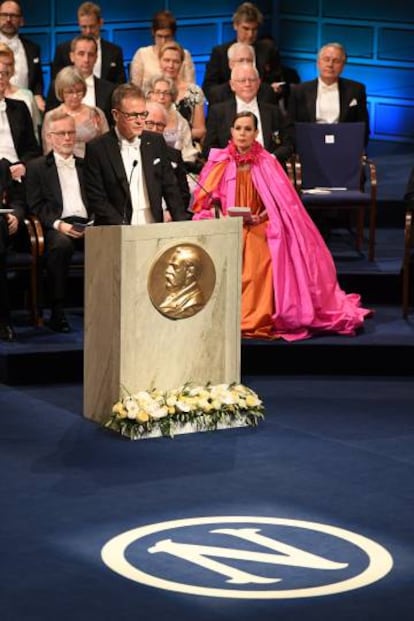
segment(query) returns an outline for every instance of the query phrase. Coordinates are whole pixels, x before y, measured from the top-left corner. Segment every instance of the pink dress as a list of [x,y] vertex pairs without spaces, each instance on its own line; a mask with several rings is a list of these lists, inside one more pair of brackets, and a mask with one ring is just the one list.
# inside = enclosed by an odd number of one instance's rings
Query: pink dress
[[[273,292],[273,312],[270,329],[265,335],[259,322],[255,327],[246,325],[245,284],[242,296],[242,337],[281,338],[290,341],[308,338],[319,333],[334,333],[346,335],[355,335],[356,331],[363,326],[364,319],[373,312],[361,306],[359,294],[346,294],[339,286],[333,259],[322,237],[300,200],[285,172],[275,158],[255,142],[249,152],[242,157],[231,142],[226,149],[211,149],[209,158],[200,175],[199,183],[215,197],[220,199],[224,216],[227,211],[227,206],[240,205],[237,201],[237,169],[242,164],[249,164],[252,183],[267,211],[268,222],[250,228],[254,234],[265,238],[271,261]],[[255,295],[260,297],[263,260],[256,256],[246,244],[247,237],[245,230],[243,263],[250,267],[250,278],[256,281]],[[213,216],[210,208],[211,200],[198,186],[194,193],[193,211],[195,220]],[[261,269],[252,269],[254,262],[261,263]],[[242,281],[246,278],[244,265]],[[264,318],[264,327],[269,322]]]

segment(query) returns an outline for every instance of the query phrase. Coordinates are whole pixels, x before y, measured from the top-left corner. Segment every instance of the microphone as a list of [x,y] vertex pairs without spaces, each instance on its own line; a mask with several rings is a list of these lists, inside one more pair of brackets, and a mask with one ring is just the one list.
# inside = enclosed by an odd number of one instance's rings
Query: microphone
[[123,208],[123,217],[122,224],[128,224],[126,210],[127,212],[128,195],[128,191],[129,193],[130,195],[130,187],[134,170],[138,163],[139,162],[135,159],[132,163],[131,171],[129,176],[128,183],[128,190],[124,203]]
[[205,195],[211,199],[211,203],[214,208],[215,218],[218,219],[220,218],[221,204],[221,202],[219,198],[213,196],[212,192],[207,190],[204,187],[198,180],[196,176],[191,173],[187,173],[188,176],[204,191]]

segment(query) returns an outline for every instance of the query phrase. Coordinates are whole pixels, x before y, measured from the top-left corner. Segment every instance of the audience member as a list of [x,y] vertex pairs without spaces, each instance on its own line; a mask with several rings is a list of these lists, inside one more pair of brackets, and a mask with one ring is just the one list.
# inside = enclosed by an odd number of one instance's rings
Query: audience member
[[176,108],[173,102],[177,94],[176,86],[172,79],[160,75],[154,77],[149,81],[147,97],[150,101],[159,103],[164,107],[167,113],[167,124],[164,130],[163,134],[167,144],[177,149],[181,152],[184,163],[191,170],[193,170],[198,158],[199,152],[193,143],[190,126],[188,122],[180,113]]
[[3,158],[9,162],[9,169],[13,179],[20,181],[24,178],[26,171],[26,162],[40,154],[40,147],[35,136],[31,116],[25,103],[16,99],[5,98],[5,93],[8,86],[10,69],[8,64],[4,64],[0,59],[0,159]]
[[204,109],[205,98],[201,88],[197,85],[184,80],[179,77],[179,72],[184,60],[184,49],[176,42],[171,42],[163,45],[160,50],[159,55],[160,65],[162,74],[174,81],[177,91],[174,103],[177,109],[184,118],[186,118],[190,125],[193,140],[202,142],[206,132]]
[[112,100],[112,109],[115,125],[108,133],[86,144],[86,176],[89,204],[95,216],[95,224],[100,225],[133,224],[143,224],[163,221],[162,197],[164,197],[168,208],[174,220],[185,220],[189,218],[168,155],[167,147],[164,138],[155,132],[143,131],[148,113],[145,107],[145,99],[141,89],[130,83],[116,87]]
[[283,164],[294,152],[293,126],[276,105],[260,102],[257,97],[260,84],[260,78],[257,70],[251,63],[237,64],[232,71],[230,85],[233,92],[232,98],[220,103],[212,105],[209,109],[207,121],[207,133],[203,145],[203,154],[206,159],[212,147],[224,148],[231,137],[231,131],[232,121],[236,112],[248,110],[254,113],[258,120],[258,132],[257,139],[269,152],[274,154]]
[[[105,114],[110,125],[112,123],[111,106],[111,96],[115,86],[113,83],[101,78],[97,78],[93,73],[93,68],[96,61],[97,53],[97,47],[95,38],[90,35],[79,35],[71,41],[71,48],[70,57],[74,67],[86,82],[87,90],[82,102],[90,106],[100,108]],[[56,108],[60,103],[56,95],[56,90],[54,80],[50,86],[49,92],[47,97],[46,106],[46,111]]]
[[68,273],[71,259],[76,249],[82,250],[85,230],[84,226],[90,218],[84,186],[83,173],[83,160],[74,155],[76,135],[75,120],[62,110],[52,110],[48,124],[48,136],[52,149],[48,154],[30,161],[27,168],[27,200],[29,211],[38,217],[44,227],[48,296],[51,308],[51,313],[48,325],[53,331],[65,333],[70,332],[71,328],[64,311]]
[[[279,83],[283,80],[279,52],[275,44],[267,39],[257,39],[259,28],[263,22],[263,16],[260,10],[251,2],[243,2],[236,10],[233,16],[233,27],[236,33],[236,41],[253,46],[255,50],[256,66],[262,81],[271,84],[277,94],[282,93]],[[210,101],[210,94],[212,87],[229,81],[231,72],[228,64],[227,51],[229,47],[234,41],[229,42],[213,47],[209,60],[206,66],[205,76],[202,86],[206,98]]]
[[228,208],[235,205],[250,207],[252,216],[243,225],[242,310],[241,328],[243,338],[282,338],[290,342],[324,332],[354,335],[370,311],[360,307],[360,295],[346,293],[339,288],[333,259],[317,229],[300,201],[299,197],[280,164],[257,142],[258,130],[257,117],[251,112],[242,111],[236,115],[231,123],[231,141],[225,149],[213,149],[200,175],[200,187],[195,190],[193,207],[194,219],[215,217],[212,201],[220,201],[222,213],[226,217]]
[[42,113],[45,108],[45,102],[43,96],[43,87],[44,89],[41,61],[40,47],[35,43],[25,37],[19,37],[19,30],[24,24],[23,10],[20,2],[16,0],[10,1],[0,1],[0,42],[6,43],[13,51],[15,59],[15,72],[11,80],[14,85],[31,90],[35,97],[39,109]]
[[60,71],[57,76],[54,83],[56,95],[57,99],[62,102],[60,106],[49,111],[45,115],[42,130],[42,139],[43,153],[46,154],[51,150],[52,146],[53,134],[49,131],[50,119],[54,118],[53,111],[59,110],[74,118],[76,133],[74,149],[74,154],[79,157],[84,157],[85,151],[85,144],[92,139],[108,131],[109,127],[106,117],[102,110],[98,107],[89,105],[83,102],[87,89],[85,79],[80,75],[75,67],[71,66],[67,66]]
[[[253,46],[246,43],[235,42],[229,46],[227,52],[228,63],[231,76],[231,71],[236,65],[247,63],[251,64],[255,67],[255,51]],[[209,105],[222,102],[232,98],[233,92],[231,88],[230,81],[212,86],[210,90],[209,101]],[[261,81],[257,96],[258,101],[276,104],[278,103],[278,97],[275,92],[269,84]]]
[[[152,26],[151,31],[154,43],[148,46],[138,48],[133,57],[130,67],[130,81],[144,90],[148,88],[148,82],[153,76],[161,73],[159,58],[159,52],[162,46],[166,43],[172,42],[175,37],[177,29],[177,24],[174,16],[170,11],[164,10],[156,12],[152,19]],[[190,54],[188,50],[184,50],[184,60],[180,68],[179,75],[179,80],[189,83],[194,83],[195,79],[195,68]]]
[[19,231],[21,231],[23,221],[25,214],[25,200],[24,189],[22,184],[12,179],[10,172],[9,162],[4,159],[0,159],[0,205],[1,209],[13,209],[12,213],[0,213],[0,340],[12,342],[17,338],[11,322],[11,313],[6,270],[7,254],[13,246],[17,243]]
[[[124,64],[123,51],[121,47],[100,37],[100,32],[104,22],[102,15],[100,6],[92,2],[84,2],[78,8],[77,13],[78,23],[81,34],[90,35],[94,37],[97,43],[97,55],[93,69],[93,73],[97,78],[101,78],[114,83],[124,83],[126,80],[126,76]],[[51,69],[52,80],[62,68],[71,64],[71,41],[65,41],[56,47],[55,53]]]
[[346,62],[346,51],[340,43],[328,43],[320,48],[317,58],[317,66],[319,74],[317,78],[292,86],[289,98],[288,112],[293,122],[317,122],[321,123],[354,122],[364,122],[366,126],[366,145],[369,138],[369,119],[365,86],[360,82],[340,77]]
[[[185,208],[188,208],[190,200],[190,190],[181,151],[167,144],[168,156],[179,186]],[[146,101],[146,108],[148,115],[144,123],[146,131],[154,131],[158,133],[163,134],[167,124],[168,118],[167,112],[164,106],[158,102]],[[172,221],[172,217],[168,210],[164,199],[162,200],[164,215],[164,222]]]
[[4,43],[0,43],[0,62],[7,66],[9,75],[7,77],[7,70],[4,71],[5,77],[8,82],[6,86],[5,95],[8,98],[20,100],[26,104],[32,118],[34,131],[36,137],[39,143],[40,141],[40,129],[42,122],[42,118],[36,101],[32,92],[28,89],[17,86],[11,83],[11,79],[14,73],[15,69],[14,53],[8,45]]

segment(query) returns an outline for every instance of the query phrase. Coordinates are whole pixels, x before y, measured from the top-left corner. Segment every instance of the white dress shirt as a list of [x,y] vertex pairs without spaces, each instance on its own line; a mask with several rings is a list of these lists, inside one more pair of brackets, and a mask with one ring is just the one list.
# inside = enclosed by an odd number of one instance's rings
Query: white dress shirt
[[340,107],[338,83],[336,82],[331,85],[325,84],[322,80],[318,79],[318,87],[316,105],[316,121],[319,123],[337,123],[340,115]]
[[132,205],[132,212],[131,225],[140,225],[153,223],[154,221],[150,207],[145,180],[142,169],[142,163],[140,151],[140,138],[136,137],[132,142],[118,136],[121,148],[121,155],[128,181]]
[[82,103],[84,103],[95,108],[96,104],[95,83],[93,74],[89,75],[85,80],[87,88],[86,94],[82,100]]
[[0,102],[0,158],[4,158],[13,163],[17,162],[19,159],[13,140],[9,123],[6,111],[7,105],[3,98]]
[[57,229],[60,220],[71,216],[75,216],[83,218],[87,218],[88,214],[81,195],[80,185],[75,163],[74,156],[64,158],[55,152],[54,156],[58,174],[63,202],[63,210],[59,220],[55,221],[53,226]]
[[94,66],[93,73],[97,78],[101,78],[102,70],[102,52],[101,39],[99,38],[100,39],[96,39],[97,47],[97,59]]

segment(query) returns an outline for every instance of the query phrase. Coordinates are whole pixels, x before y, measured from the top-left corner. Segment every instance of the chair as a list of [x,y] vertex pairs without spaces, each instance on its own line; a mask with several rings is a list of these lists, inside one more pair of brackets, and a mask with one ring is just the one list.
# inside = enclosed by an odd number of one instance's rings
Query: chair
[[6,269],[9,275],[26,274],[28,277],[28,304],[30,311],[32,323],[36,326],[41,325],[38,303],[38,241],[36,227],[36,222],[30,218],[25,218],[23,225],[18,232],[12,247],[8,251],[6,257]]
[[365,209],[370,209],[368,247],[368,259],[374,261],[377,211],[376,192],[377,181],[375,164],[364,154],[365,124],[361,122],[332,124],[304,123],[296,122],[295,127],[296,136],[295,173],[296,187],[307,210],[330,210],[332,214],[337,210],[346,210],[356,215],[356,230],[355,245],[358,252],[362,251],[364,236],[364,225]]
[[413,250],[413,225],[414,203],[414,167],[411,172],[404,198],[406,202],[405,220],[404,227],[404,247],[402,269],[402,310],[403,318],[407,318],[409,313],[413,286],[411,272],[414,255]]

